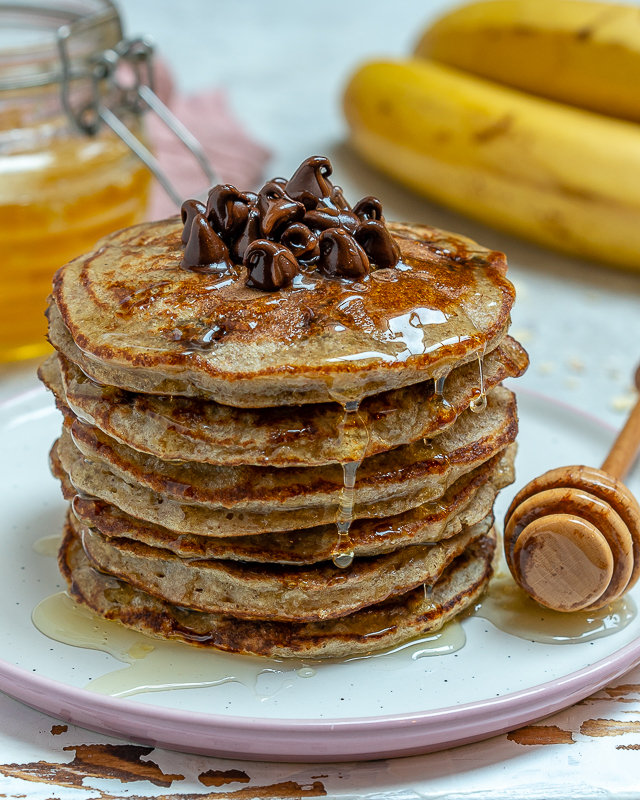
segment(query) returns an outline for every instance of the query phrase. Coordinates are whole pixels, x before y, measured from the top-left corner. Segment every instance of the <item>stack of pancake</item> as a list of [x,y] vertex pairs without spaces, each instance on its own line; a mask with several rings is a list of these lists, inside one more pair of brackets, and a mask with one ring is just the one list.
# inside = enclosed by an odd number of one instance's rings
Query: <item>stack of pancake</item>
[[57,273],[49,309],[49,337],[56,350],[39,372],[64,414],[63,432],[51,451],[52,468],[70,505],[59,559],[72,598],[100,615],[149,634],[241,653],[276,656],[343,656],[384,648],[437,629],[479,597],[491,576],[495,545],[492,510],[497,491],[511,482],[517,421],[514,397],[500,382],[525,371],[528,356],[507,333],[514,289],[506,279],[504,257],[469,240],[425,226],[386,223],[372,197],[352,209],[328,179],[328,162],[317,158],[307,161],[290,181],[275,179],[258,196],[218,186],[205,206],[189,200],[180,219],[143,224],[104,238],[93,252],[66,265]]

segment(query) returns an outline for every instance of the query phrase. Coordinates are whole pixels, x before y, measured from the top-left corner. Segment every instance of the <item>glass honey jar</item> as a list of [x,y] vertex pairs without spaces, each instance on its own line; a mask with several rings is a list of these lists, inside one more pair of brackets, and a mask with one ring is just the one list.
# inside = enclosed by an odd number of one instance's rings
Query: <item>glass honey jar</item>
[[[47,352],[45,310],[53,273],[61,265],[92,248],[100,236],[143,220],[147,204],[151,174],[131,148],[109,125],[100,124],[96,114],[96,92],[100,91],[100,105],[109,110],[121,97],[96,70],[100,54],[113,51],[123,39],[118,13],[109,0],[66,0],[31,2],[25,0],[0,4],[0,362],[39,356]],[[136,113],[135,105],[118,118],[138,141],[141,135],[141,114]]]

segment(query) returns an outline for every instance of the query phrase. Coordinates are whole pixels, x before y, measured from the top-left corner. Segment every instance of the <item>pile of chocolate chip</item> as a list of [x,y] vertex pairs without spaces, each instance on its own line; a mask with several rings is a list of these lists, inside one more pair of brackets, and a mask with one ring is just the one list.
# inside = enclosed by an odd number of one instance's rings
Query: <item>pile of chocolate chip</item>
[[346,201],[340,188],[330,182],[332,167],[327,157],[313,156],[304,161],[289,180],[277,178],[266,183],[258,194],[240,191],[231,185],[218,185],[210,191],[206,205],[195,200],[187,200],[181,208],[183,226],[182,242],[185,248],[181,266],[189,270],[203,272],[225,272],[242,263],[247,269],[246,286],[266,291],[273,291],[289,285],[301,270],[316,269],[327,278],[347,278],[358,280],[372,270],[394,267],[399,261],[401,251],[385,226],[380,201],[374,197],[365,197],[352,209]]

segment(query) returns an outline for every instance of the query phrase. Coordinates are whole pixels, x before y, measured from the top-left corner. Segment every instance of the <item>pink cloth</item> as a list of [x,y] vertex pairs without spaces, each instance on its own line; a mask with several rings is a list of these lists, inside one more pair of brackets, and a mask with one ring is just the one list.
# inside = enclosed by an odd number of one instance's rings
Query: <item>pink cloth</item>
[[[208,91],[188,96],[174,95],[170,86],[159,87],[158,93],[172,111],[200,142],[223,183],[232,183],[242,190],[255,188],[259,183],[270,154],[268,150],[253,140],[245,131],[229,109],[224,91],[217,90]],[[147,131],[154,153],[175,187],[186,199],[208,189],[207,180],[199,165],[190,152],[153,113],[149,112],[146,116]],[[158,219],[176,214],[179,210],[156,182],[153,187],[148,219]]]

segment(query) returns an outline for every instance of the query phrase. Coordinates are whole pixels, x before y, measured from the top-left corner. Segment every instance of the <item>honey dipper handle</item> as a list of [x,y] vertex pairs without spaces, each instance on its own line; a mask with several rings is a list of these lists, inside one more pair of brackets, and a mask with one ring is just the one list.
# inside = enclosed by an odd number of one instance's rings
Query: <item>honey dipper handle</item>
[[634,462],[640,448],[640,399],[639,399],[619,434],[601,468],[607,474],[618,479],[623,479]]

